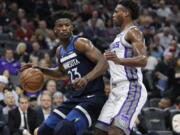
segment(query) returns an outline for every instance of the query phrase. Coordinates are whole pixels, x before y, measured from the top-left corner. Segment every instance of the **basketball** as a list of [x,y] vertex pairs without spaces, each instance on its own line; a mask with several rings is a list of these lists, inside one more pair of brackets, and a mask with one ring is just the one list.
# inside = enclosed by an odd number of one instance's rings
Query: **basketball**
[[28,92],[35,92],[41,89],[43,85],[44,81],[44,77],[42,72],[39,69],[35,68],[30,68],[26,69],[22,72],[20,74],[20,85],[23,89],[24,90]]

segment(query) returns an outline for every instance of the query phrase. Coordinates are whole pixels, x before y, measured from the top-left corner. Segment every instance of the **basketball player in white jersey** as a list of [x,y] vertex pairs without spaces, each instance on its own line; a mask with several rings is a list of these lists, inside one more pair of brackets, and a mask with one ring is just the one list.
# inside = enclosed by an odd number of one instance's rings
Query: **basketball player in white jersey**
[[136,119],[147,99],[147,94],[146,89],[142,81],[142,77],[141,68],[145,66],[147,62],[146,49],[142,32],[134,25],[133,21],[138,18],[139,10],[138,5],[131,0],[123,0],[118,3],[115,9],[113,16],[113,21],[115,25],[119,27],[121,32],[117,35],[113,42],[110,46],[110,51],[105,51],[104,55],[108,61],[110,70],[112,85],[113,83],[116,87],[112,89],[108,99],[105,104],[98,119],[96,126],[95,135],[129,135],[132,128]]

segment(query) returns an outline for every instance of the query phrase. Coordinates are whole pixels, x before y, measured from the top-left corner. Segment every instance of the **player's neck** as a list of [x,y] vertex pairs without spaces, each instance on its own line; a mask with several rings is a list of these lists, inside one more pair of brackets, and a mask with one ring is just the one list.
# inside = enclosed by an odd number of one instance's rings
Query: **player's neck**
[[71,40],[71,37],[67,39],[60,40],[60,44],[64,46],[63,47],[65,50],[69,44]]
[[123,31],[131,26],[133,26],[134,25],[132,21],[124,21],[124,23],[120,26],[120,30]]

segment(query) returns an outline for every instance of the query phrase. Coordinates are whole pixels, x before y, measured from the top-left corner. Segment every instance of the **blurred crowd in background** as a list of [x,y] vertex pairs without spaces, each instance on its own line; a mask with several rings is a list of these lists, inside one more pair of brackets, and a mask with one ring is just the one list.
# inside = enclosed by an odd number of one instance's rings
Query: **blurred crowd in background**
[[[33,116],[37,119],[36,126],[31,127],[29,122],[29,133],[33,134],[33,130],[45,119],[46,119],[54,107],[61,104],[68,96],[68,87],[67,82],[61,81],[57,81],[46,79],[44,86],[41,90],[35,93],[30,93],[23,91],[19,85],[18,77],[18,72],[22,65],[26,63],[32,63],[35,65],[46,67],[56,67],[56,62],[55,51],[59,44],[59,41],[53,31],[54,23],[52,17],[53,14],[61,10],[69,10],[73,15],[74,34],[85,37],[91,40],[95,46],[103,52],[107,49],[115,37],[120,31],[118,28],[113,26],[112,17],[113,12],[118,0],[12,0],[0,0],[0,105],[0,134],[5,135],[9,134],[16,135],[21,134],[21,130],[20,125],[9,123],[13,120],[13,111],[20,107],[29,108],[36,112]],[[145,37],[148,54],[148,61],[146,66],[143,70],[144,82],[148,92],[148,100],[142,112],[136,122],[134,129],[131,134],[136,135],[143,135],[147,134],[158,135],[166,135],[166,133],[177,135],[180,134],[180,0],[135,0],[140,6],[140,17],[134,22],[143,33]],[[110,90],[109,83],[109,75],[106,73],[104,74],[106,87],[105,90],[107,96]],[[21,101],[26,101],[30,104],[27,107],[21,106]],[[92,134],[91,130],[84,134]],[[152,118],[149,114],[153,116]]]

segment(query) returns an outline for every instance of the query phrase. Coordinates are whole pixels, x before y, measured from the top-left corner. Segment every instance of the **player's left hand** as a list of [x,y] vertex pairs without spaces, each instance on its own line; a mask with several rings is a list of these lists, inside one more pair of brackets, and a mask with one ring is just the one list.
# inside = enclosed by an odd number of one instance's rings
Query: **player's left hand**
[[85,88],[88,82],[87,83],[87,79],[86,79],[82,77],[83,78],[76,78],[72,83],[74,89],[79,90]]
[[119,59],[116,54],[117,53],[113,52],[107,50],[104,52],[104,56],[105,56],[107,60],[111,60],[112,61],[116,64],[120,63],[119,62]]

